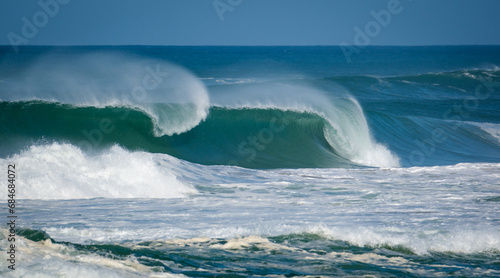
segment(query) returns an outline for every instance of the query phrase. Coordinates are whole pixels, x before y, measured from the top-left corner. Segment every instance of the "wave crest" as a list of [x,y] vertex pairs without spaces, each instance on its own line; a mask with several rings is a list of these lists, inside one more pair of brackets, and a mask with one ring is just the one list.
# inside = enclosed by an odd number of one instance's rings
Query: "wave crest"
[[[158,136],[177,134],[190,130],[206,118],[209,107],[209,100],[208,93],[202,82],[186,70],[180,67],[161,60],[128,56],[123,54],[116,54],[99,52],[80,55],[73,55],[51,54],[45,55],[28,64],[20,71],[6,80],[0,90],[0,100],[9,101],[41,100],[86,107],[128,107],[145,112],[152,118],[155,125],[155,130]],[[167,110],[169,117],[164,117]],[[160,110],[157,105],[163,105]],[[170,106],[162,104],[175,104]]]
[[212,101],[217,105],[231,109],[275,109],[316,115],[324,119],[328,123],[323,127],[324,138],[335,152],[340,156],[357,164],[380,167],[393,167],[399,165],[399,160],[384,146],[374,140],[367,123],[366,118],[360,105],[344,88],[336,87],[336,92],[330,96],[321,90],[317,88],[287,84],[251,84],[247,86],[227,87],[213,96]]
[[[20,170],[19,175],[23,177],[17,181],[19,189],[16,196],[21,199],[84,199],[101,197],[110,198],[178,198],[197,193],[195,189],[179,181],[176,176],[156,162],[153,154],[142,152],[129,152],[118,146],[114,146],[107,151],[95,156],[87,155],[74,145],[54,143],[50,145],[33,146],[21,153],[11,157],[8,161],[14,161]],[[5,158],[0,160],[6,162]]]

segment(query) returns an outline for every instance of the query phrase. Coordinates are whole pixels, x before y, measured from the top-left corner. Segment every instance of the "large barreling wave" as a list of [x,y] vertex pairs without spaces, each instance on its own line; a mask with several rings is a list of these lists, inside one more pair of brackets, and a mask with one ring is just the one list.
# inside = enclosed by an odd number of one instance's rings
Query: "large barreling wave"
[[168,154],[192,162],[210,165],[235,165],[251,168],[349,167],[357,165],[388,167],[398,165],[398,159],[386,147],[374,141],[361,105],[346,90],[339,87],[328,93],[312,86],[275,82],[224,86],[209,93],[206,87],[194,76],[180,67],[161,60],[105,53],[100,52],[82,55],[44,55],[7,77],[2,84],[0,95],[2,115],[3,155],[10,155],[9,150],[18,150],[40,142],[50,143],[59,142],[70,143],[87,152],[104,149],[117,144],[128,149]]

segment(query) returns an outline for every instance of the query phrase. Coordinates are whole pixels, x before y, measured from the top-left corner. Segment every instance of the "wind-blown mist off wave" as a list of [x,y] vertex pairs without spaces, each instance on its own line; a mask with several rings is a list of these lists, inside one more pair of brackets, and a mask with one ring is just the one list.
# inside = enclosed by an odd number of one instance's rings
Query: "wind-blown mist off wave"
[[208,94],[202,83],[185,69],[160,60],[100,52],[81,55],[45,55],[30,63],[14,75],[7,78],[2,84],[0,92],[0,100],[7,101],[34,100],[42,100],[83,107],[128,107],[142,111],[150,116],[155,125],[155,133],[159,136],[185,132],[195,126],[206,117],[209,106]]

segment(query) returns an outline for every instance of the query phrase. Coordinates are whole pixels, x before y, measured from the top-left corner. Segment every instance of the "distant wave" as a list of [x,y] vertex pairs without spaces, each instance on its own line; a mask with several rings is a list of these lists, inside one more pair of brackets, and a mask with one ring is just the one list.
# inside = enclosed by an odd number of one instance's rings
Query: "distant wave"
[[[453,71],[433,72],[409,75],[385,76],[362,75],[348,76],[340,76],[326,77],[320,80],[333,81],[351,88],[362,88],[366,90],[366,87],[382,85],[389,88],[393,88],[395,92],[387,91],[377,91],[376,97],[381,98],[388,96],[398,99],[405,98],[434,100],[432,99],[462,99],[474,93],[478,86],[484,86],[488,83],[496,84],[500,77],[500,71],[498,67],[479,69],[465,69]],[[499,95],[489,96],[498,99]]]

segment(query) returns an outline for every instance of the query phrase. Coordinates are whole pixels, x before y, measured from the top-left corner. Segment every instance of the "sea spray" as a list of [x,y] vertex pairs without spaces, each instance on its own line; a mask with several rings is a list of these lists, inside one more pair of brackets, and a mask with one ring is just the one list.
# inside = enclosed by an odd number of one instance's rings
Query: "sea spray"
[[[92,52],[80,55],[72,54],[46,54],[26,64],[20,72],[10,77],[3,85],[0,91],[0,101],[11,101],[41,100],[83,107],[128,107],[145,112],[152,118],[155,125],[155,131],[158,136],[182,133],[194,127],[207,117],[209,105],[209,97],[204,85],[187,70],[163,60],[108,52]],[[166,110],[170,112],[169,117],[164,116]]]

